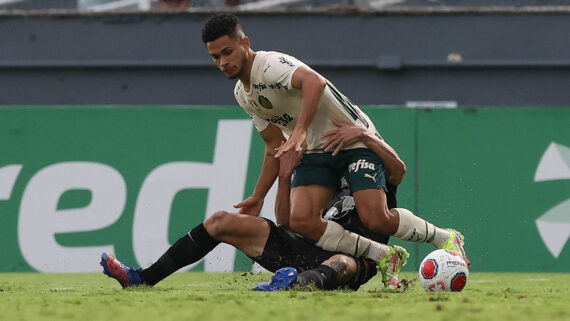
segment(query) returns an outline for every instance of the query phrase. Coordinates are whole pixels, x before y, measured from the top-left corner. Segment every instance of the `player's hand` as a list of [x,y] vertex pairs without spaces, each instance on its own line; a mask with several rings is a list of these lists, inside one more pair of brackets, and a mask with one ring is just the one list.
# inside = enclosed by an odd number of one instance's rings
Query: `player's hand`
[[327,138],[327,141],[321,146],[326,153],[334,148],[333,156],[336,156],[342,149],[345,145],[350,144],[357,140],[364,134],[366,130],[364,128],[356,126],[350,124],[337,121],[333,119],[332,123],[338,128],[327,132],[323,134],[321,138]]
[[[283,153],[279,160],[280,164],[279,173],[279,178],[291,178],[294,168],[300,164],[302,156],[304,152],[302,151],[300,152],[296,151],[290,150]],[[285,143],[283,142],[280,144],[282,145]]]
[[264,203],[264,199],[263,198],[259,198],[252,195],[246,199],[239,203],[234,205],[234,209],[235,208],[239,209],[239,213],[242,214],[250,215],[254,216],[258,216],[261,210]]
[[291,150],[293,151],[297,151],[299,152],[303,150],[303,145],[305,142],[306,136],[306,132],[297,131],[293,131],[292,135],[290,137],[284,145],[283,143],[280,147],[276,148],[277,153],[276,151],[275,158],[280,158],[284,153]]

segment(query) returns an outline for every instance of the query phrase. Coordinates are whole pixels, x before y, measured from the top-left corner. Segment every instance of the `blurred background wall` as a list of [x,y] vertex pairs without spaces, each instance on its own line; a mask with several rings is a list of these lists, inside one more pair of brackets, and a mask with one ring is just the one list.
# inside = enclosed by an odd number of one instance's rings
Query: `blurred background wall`
[[200,34],[202,24],[211,13],[220,10],[237,12],[255,50],[276,50],[291,54],[306,62],[324,75],[357,104],[405,104],[409,102],[444,101],[463,106],[568,106],[570,75],[570,41],[568,36],[570,11],[567,6],[533,7],[473,7],[457,6],[460,1],[454,1],[456,6],[388,6],[381,9],[368,9],[356,6],[340,7],[293,8],[271,7],[269,11],[249,11],[226,6],[219,9],[197,5],[181,9],[163,10],[156,8],[145,11],[106,11],[48,10],[22,11],[6,10],[0,14],[0,104],[235,104],[231,92],[234,82],[223,78],[212,63],[201,41]]

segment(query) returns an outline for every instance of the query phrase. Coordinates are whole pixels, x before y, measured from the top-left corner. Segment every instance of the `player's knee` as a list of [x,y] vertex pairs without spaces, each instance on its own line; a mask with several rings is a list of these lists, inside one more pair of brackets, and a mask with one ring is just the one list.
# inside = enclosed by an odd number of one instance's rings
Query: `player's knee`
[[319,239],[322,233],[315,233],[317,229],[315,228],[320,224],[321,224],[320,220],[316,220],[307,218],[299,217],[295,217],[291,216],[289,223],[289,228],[293,231],[315,241]]
[[219,211],[211,215],[208,219],[203,222],[204,226],[210,235],[213,237],[223,234],[229,229],[231,228],[231,213],[224,211]]
[[291,218],[289,222],[289,228],[293,231],[297,233],[299,233],[303,235],[304,232],[308,231],[309,226],[308,221],[308,220],[297,218],[295,219]]

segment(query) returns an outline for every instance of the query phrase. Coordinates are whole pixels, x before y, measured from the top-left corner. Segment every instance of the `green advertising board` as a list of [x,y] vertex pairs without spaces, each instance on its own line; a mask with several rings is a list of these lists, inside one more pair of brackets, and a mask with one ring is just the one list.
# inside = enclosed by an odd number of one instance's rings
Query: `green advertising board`
[[[100,251],[113,251],[129,265],[147,266],[178,238],[217,210],[233,210],[232,206],[250,194],[258,177],[264,146],[247,116],[237,107],[210,106],[1,106],[0,112],[0,253],[3,259],[0,271],[83,272],[99,271],[98,260]],[[570,231],[570,108],[495,108],[435,110],[369,107],[364,108],[383,136],[397,150],[407,166],[407,174],[399,190],[399,204],[442,227],[454,226],[465,234],[473,271],[570,271],[570,246],[566,246]],[[187,269],[206,271],[258,270],[248,258],[226,245],[218,247],[203,260]],[[413,270],[433,247],[397,241],[407,247],[413,255],[407,270]],[[268,196],[261,215],[272,218],[273,189]]]

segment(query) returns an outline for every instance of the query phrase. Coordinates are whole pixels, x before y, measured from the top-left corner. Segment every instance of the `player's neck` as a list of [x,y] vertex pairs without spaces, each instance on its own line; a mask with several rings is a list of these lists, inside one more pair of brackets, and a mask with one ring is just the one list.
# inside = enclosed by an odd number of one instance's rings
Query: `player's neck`
[[247,61],[242,73],[239,77],[240,80],[244,86],[244,89],[248,92],[250,91],[251,87],[251,72],[254,60],[256,56],[256,52],[251,49],[250,50],[248,54]]

